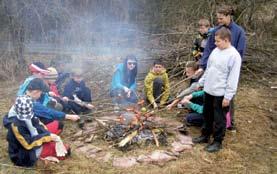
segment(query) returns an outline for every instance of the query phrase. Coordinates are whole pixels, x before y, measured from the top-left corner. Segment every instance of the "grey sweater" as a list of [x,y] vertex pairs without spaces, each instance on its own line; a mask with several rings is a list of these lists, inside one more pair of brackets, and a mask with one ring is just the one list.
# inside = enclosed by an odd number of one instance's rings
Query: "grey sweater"
[[241,57],[237,50],[232,46],[228,47],[228,48],[221,50],[219,48],[215,48],[212,52],[209,58],[206,71],[202,77],[199,81],[200,86],[204,86],[204,91],[209,94],[215,96],[224,96],[225,99],[231,100],[235,94],[237,89],[238,82],[240,73],[241,61]]

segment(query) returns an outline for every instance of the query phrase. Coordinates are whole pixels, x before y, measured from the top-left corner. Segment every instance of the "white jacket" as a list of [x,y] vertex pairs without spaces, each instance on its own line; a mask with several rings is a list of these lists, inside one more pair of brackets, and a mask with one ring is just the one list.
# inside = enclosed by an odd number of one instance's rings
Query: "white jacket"
[[199,81],[200,86],[204,86],[204,91],[209,94],[215,96],[224,96],[225,99],[231,100],[235,94],[237,89],[239,79],[241,63],[241,57],[237,50],[232,46],[228,47],[228,48],[221,50],[218,48],[214,49],[209,57],[206,71],[202,77]]

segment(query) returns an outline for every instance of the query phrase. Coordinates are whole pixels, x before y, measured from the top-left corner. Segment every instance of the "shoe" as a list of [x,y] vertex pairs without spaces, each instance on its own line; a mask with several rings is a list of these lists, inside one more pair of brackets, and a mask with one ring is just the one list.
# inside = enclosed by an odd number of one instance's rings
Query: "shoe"
[[218,152],[221,148],[222,150],[222,143],[214,141],[213,143],[205,147],[205,149],[206,151],[211,153],[216,152]]
[[208,143],[209,141],[209,137],[207,136],[202,135],[199,137],[193,138],[192,142],[195,144],[202,143]]

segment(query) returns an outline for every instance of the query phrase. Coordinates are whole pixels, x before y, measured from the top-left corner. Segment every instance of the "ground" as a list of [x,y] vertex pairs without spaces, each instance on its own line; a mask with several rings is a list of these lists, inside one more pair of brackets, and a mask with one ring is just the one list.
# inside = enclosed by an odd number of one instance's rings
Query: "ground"
[[[213,154],[208,153],[203,150],[204,145],[195,145],[192,151],[184,152],[178,160],[169,162],[163,167],[149,164],[147,165],[138,165],[134,167],[126,169],[113,168],[111,162],[105,163],[86,158],[84,155],[76,153],[73,146],[73,153],[70,159],[63,161],[58,164],[49,164],[46,166],[40,161],[35,168],[29,169],[18,169],[13,166],[8,157],[7,148],[7,144],[5,140],[6,130],[0,122],[0,174],[15,173],[73,173],[133,173],[137,174],[144,173],[160,174],[177,173],[253,173],[257,174],[268,173],[277,173],[277,165],[276,112],[276,89],[270,89],[276,83],[276,79],[270,80],[271,79],[264,80],[256,79],[249,74],[245,73],[241,78],[238,93],[236,97],[236,116],[237,132],[233,132],[227,131],[223,147],[225,147],[220,152]],[[14,83],[1,82],[0,89],[0,111],[1,119],[8,110],[12,102],[12,97],[15,94],[17,87]],[[122,156],[130,156],[153,150],[155,146],[142,149],[138,149],[127,152],[121,152],[107,146],[106,150],[110,150],[113,155]],[[62,136],[64,137],[66,142],[70,143],[70,137],[77,127],[76,123],[66,122],[65,130]],[[175,111],[163,113],[163,116],[173,121],[177,120]],[[190,128],[191,135],[196,137],[199,133],[199,129],[194,128]],[[100,140],[97,144],[104,144],[105,142]]]

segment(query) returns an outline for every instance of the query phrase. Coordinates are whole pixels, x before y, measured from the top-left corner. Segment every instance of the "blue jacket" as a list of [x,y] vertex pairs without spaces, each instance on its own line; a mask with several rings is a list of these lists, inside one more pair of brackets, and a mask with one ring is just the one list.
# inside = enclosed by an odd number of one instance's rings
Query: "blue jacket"
[[[229,26],[228,27],[230,30],[232,35],[231,38],[232,41],[231,42],[232,46],[234,46],[240,54],[242,59],[246,48],[246,37],[245,32],[242,27],[241,27],[234,22],[231,22]],[[212,32],[208,39],[203,55],[200,60],[200,67],[204,69],[206,69],[208,59],[212,51],[216,48],[215,41],[215,34],[222,26],[217,26]]]
[[118,89],[123,89],[124,85],[125,86],[132,90],[132,91],[136,91],[137,86],[136,85],[136,79],[133,84],[129,84],[127,85],[123,84],[123,64],[118,64],[116,68],[116,70],[114,74],[112,79],[111,90]]
[[50,133],[45,127],[39,120],[38,118],[34,117],[32,118],[32,122],[33,126],[37,129],[38,133],[38,135],[32,137],[26,124],[24,121],[19,120],[15,117],[10,125],[7,127],[8,131],[7,136],[8,146],[8,150],[9,156],[11,160],[15,165],[19,166],[23,166],[30,167],[34,165],[38,159],[36,156],[36,149],[40,148],[43,144],[52,141],[52,138],[50,137]]
[[[40,118],[42,120],[60,120],[64,119],[66,114],[63,112],[57,111],[53,109],[47,107],[38,102],[34,101],[33,104],[33,111],[36,117]],[[12,119],[16,117],[16,113],[14,109],[14,107],[12,107],[9,112],[6,120],[4,117],[4,124],[5,126],[11,123]]]

